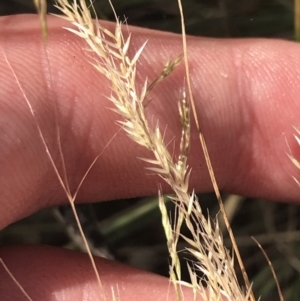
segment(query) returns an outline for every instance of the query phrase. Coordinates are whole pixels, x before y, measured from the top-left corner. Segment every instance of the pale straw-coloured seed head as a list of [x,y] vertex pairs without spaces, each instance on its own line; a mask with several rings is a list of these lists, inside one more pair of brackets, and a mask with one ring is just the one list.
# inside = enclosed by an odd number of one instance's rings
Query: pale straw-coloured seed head
[[[81,0],[69,4],[67,0],[57,0],[57,7],[64,13],[64,18],[72,23],[76,27],[69,30],[84,40],[97,57],[91,62],[97,70],[110,81],[112,94],[107,97],[114,105],[114,111],[118,113],[121,118],[118,122],[130,138],[137,143],[145,147],[152,152],[152,158],[140,158],[151,165],[147,168],[157,174],[173,189],[175,196],[171,198],[176,205],[176,216],[172,227],[161,191],[159,191],[159,204],[162,215],[162,221],[166,236],[171,259],[170,268],[170,277],[174,284],[178,294],[178,298],[181,298],[179,285],[185,285],[193,288],[195,296],[201,296],[203,300],[218,301],[224,298],[234,301],[248,301],[252,289],[243,292],[238,282],[234,269],[234,263],[230,253],[224,246],[221,232],[217,223],[205,218],[202,212],[196,195],[188,192],[188,184],[191,171],[187,164],[190,147],[190,122],[189,103],[185,90],[179,103],[179,113],[182,129],[179,151],[179,155],[176,159],[169,151],[158,124],[152,129],[149,125],[145,114],[149,101],[147,97],[154,87],[173,71],[180,62],[182,55],[166,63],[162,71],[152,83],[148,84],[147,79],[138,86],[136,79],[137,63],[146,44],[146,41],[133,56],[129,58],[128,51],[130,47],[131,35],[125,38],[122,32],[122,25],[117,17],[114,31],[109,30],[93,20],[85,1]],[[195,261],[192,265],[188,264],[191,282],[188,284],[181,281],[181,270],[177,247],[181,226],[185,223],[189,230],[192,238],[183,237],[188,244],[187,251],[194,255]],[[197,270],[204,275],[204,279],[198,279]]]

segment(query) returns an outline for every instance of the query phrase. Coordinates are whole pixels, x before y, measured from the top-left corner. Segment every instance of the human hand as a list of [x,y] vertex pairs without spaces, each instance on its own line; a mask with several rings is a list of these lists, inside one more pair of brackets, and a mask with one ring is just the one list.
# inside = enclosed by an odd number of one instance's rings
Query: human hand
[[[51,112],[51,103],[56,100],[58,107],[58,119],[70,186],[74,192],[86,169],[119,128],[115,125],[116,115],[108,109],[111,105],[105,96],[110,94],[108,83],[87,62],[87,58],[82,49],[85,45],[75,37],[60,28],[66,24],[57,18],[49,18],[49,38],[45,55],[38,21],[30,15],[0,18],[0,67],[2,72],[0,83],[0,135],[1,139],[0,160],[1,209],[0,228],[5,226],[44,207],[64,203],[66,199],[40,140],[34,121],[22,94],[4,57],[5,53],[37,114],[37,118],[56,161],[59,162],[54,116]],[[293,125],[298,126],[299,69],[300,61],[298,57],[299,45],[295,43],[271,40],[225,40],[190,38],[188,42],[194,95],[202,125],[220,188],[229,192],[277,200],[298,201],[300,190],[291,177],[298,173],[286,154],[290,152],[299,159],[298,148],[293,137],[294,132]],[[6,248],[0,251],[1,256],[19,281],[34,300],[95,300],[98,289],[90,263],[84,255],[46,247],[22,247]],[[145,175],[144,164],[135,157],[146,157],[148,153],[134,145],[125,135],[120,134],[109,144],[88,176],[76,200],[82,202],[132,197],[157,193],[157,178]],[[140,299],[146,300],[165,300],[168,292],[168,281],[163,278],[107,261],[99,260],[99,271],[109,295],[111,286],[118,286],[121,301]],[[180,36],[133,28],[133,44],[138,48],[147,38],[149,41],[142,58],[139,72],[152,79],[160,72],[166,61],[182,52]],[[147,110],[167,126],[171,134],[181,133],[177,115],[177,102],[183,82],[184,68],[179,66],[176,71],[153,91],[153,101]],[[193,169],[190,187],[198,191],[211,190],[211,184],[195,131],[192,137],[192,145],[190,165]],[[5,300],[18,300],[21,296],[4,271],[0,269],[0,291]]]

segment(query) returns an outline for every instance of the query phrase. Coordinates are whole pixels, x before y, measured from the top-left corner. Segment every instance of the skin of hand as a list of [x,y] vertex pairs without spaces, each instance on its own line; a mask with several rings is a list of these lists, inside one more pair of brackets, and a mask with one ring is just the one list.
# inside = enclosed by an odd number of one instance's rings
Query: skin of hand
[[[22,93],[5,58],[9,61],[36,114],[36,120],[39,124],[60,171],[62,170],[57,144],[56,118],[59,126],[70,188],[74,191],[86,170],[97,155],[103,152],[83,184],[76,201],[88,202],[157,194],[158,177],[146,175],[145,164],[136,158],[150,156],[147,152],[133,143],[123,133],[119,133],[106,148],[107,143],[118,130],[115,120],[119,117],[109,109],[113,106],[106,98],[110,93],[109,84],[88,62],[91,58],[83,41],[61,28],[69,25],[57,18],[48,17],[49,33],[46,47],[43,43],[38,20],[35,15],[0,17],[0,192],[0,229],[42,208],[67,202],[64,192],[59,183],[41,142],[34,119],[29,110]],[[300,149],[295,140],[293,126],[300,126],[299,112],[300,78],[300,44],[280,40],[250,39],[220,40],[188,37],[188,48],[194,97],[220,189],[234,193],[280,201],[298,202],[300,195],[300,189],[291,177],[299,177],[299,172],[289,160],[287,153],[300,160]],[[15,246],[1,249],[0,255],[15,276],[34,300],[99,300],[98,288],[89,260],[83,254],[42,246]],[[108,297],[113,286],[121,301],[134,300],[165,300],[169,292],[169,300],[176,300],[173,291],[167,279],[115,263],[97,259],[100,274]],[[169,59],[182,53],[181,36],[137,28],[129,28],[132,33],[132,55],[147,38],[148,44],[142,55],[137,75],[138,80],[148,77],[151,82],[162,70],[164,65]],[[177,110],[177,102],[182,93],[185,71],[182,63],[169,78],[154,89],[148,115],[159,119],[161,127],[168,125],[166,139],[180,135],[180,125]],[[193,169],[190,187],[198,191],[210,191],[212,188],[196,131],[192,129],[190,165]],[[1,300],[23,300],[21,294],[0,266],[0,290]],[[53,109],[53,103],[57,103],[57,114]],[[164,192],[170,192],[167,186],[163,185]],[[190,292],[186,292],[188,301]]]

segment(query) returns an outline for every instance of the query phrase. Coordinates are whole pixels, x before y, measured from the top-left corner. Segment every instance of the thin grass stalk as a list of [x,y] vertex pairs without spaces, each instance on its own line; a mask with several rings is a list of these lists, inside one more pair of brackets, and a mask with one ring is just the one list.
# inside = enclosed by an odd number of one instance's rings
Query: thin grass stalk
[[25,297],[28,301],[33,301],[33,300],[22,286],[18,280],[15,277],[10,270],[1,257],[0,258],[0,265],[2,265],[6,272],[15,284]]
[[[234,250],[236,256],[244,279],[247,290],[251,290],[251,285],[240,254],[233,232],[225,210],[223,202],[217,182],[211,160],[209,154],[206,142],[204,137],[203,132],[200,126],[198,115],[196,108],[191,86],[189,65],[188,61],[187,42],[183,9],[181,0],[178,0],[178,4],[180,12],[181,19],[182,37],[183,48],[184,54],[184,60],[186,69],[186,73],[187,83],[191,105],[192,110],[198,133],[200,142],[203,150],[205,159],[213,186],[224,221],[232,243]],[[256,301],[253,293],[252,291],[250,297],[252,301]]]
[[47,18],[47,1],[45,0],[33,0],[35,6],[37,10],[39,16],[42,29],[42,33],[44,42],[47,40],[47,36],[48,32],[47,23],[46,16]]
[[103,300],[107,301],[104,291],[102,283],[97,269],[96,264],[80,222],[78,216],[75,205],[75,199],[80,188],[84,180],[92,167],[100,155],[97,156],[87,170],[78,186],[73,196],[69,187],[64,156],[61,147],[60,132],[57,118],[58,114],[57,109],[57,105],[58,104],[54,103],[54,108],[56,119],[56,129],[57,139],[60,157],[63,169],[62,174],[59,170],[56,163],[53,158],[48,146],[45,138],[37,119],[35,111],[30,102],[16,74],[5,53],[3,51],[4,58],[13,75],[18,87],[22,94],[25,101],[34,120],[39,136],[44,148],[48,158],[61,185],[69,202],[78,226],[79,231],[82,237],[86,250],[91,262],[94,271],[96,276],[100,291],[103,296]]
[[276,286],[277,288],[278,294],[280,301],[284,301],[283,293],[282,292],[277,276],[272,263],[269,257],[265,251],[262,246],[259,242],[255,237],[252,237],[252,238],[259,248],[263,254],[265,258],[266,259],[272,274],[275,281]]
[[294,0],[294,32],[295,40],[299,42],[300,40],[300,0]]

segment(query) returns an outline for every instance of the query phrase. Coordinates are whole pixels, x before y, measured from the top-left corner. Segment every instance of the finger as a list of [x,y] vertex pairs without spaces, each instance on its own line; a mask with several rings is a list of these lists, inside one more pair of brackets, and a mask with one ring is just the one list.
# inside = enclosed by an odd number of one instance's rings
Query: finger
[[[102,300],[102,291],[99,287],[89,259],[85,255],[78,253],[51,247],[39,246],[40,247],[26,246],[20,247],[9,247],[0,250],[0,255],[3,260],[15,278],[26,292],[33,300],[56,301]],[[111,261],[99,258],[96,259],[97,265],[103,287],[107,300],[113,300],[112,291],[120,301],[151,300],[163,301],[168,300],[176,300],[174,289],[166,278],[156,275]],[[2,301],[19,300],[26,300],[21,291],[11,279],[1,265],[0,267],[0,289]],[[186,300],[192,300],[191,292],[183,288],[183,293]]]
[[[292,125],[298,126],[299,66],[299,44],[276,40],[224,40],[189,38],[188,42],[193,90],[198,112],[220,188],[230,192],[279,200],[295,201],[299,199],[300,191],[291,176],[297,176],[297,171],[286,154],[290,152],[297,157],[299,150],[294,141]],[[91,162],[101,152],[118,129],[114,122],[119,117],[108,108],[113,107],[105,97],[110,94],[109,83],[87,62],[91,59],[83,49],[86,45],[76,37],[60,28],[67,23],[49,17],[49,39],[44,49],[37,21],[29,16],[1,18],[1,45],[36,113],[36,117],[41,127],[55,161],[62,172],[58,147],[55,117],[58,121],[68,180],[72,191],[74,191]],[[1,199],[4,216],[1,220],[1,226],[45,206],[64,201],[65,197],[39,137],[32,117],[4,57],[0,54],[1,80],[1,146],[1,181],[5,197]],[[104,200],[154,194],[161,179],[146,174],[143,163],[136,157],[152,157],[149,153],[134,144],[121,132],[105,150],[87,177],[78,196],[78,201]],[[154,79],[170,57],[174,57],[182,52],[180,36],[139,29],[133,29],[131,56],[148,38],[148,43],[139,64],[138,80],[145,78]],[[180,125],[177,110],[177,100],[181,97],[185,73],[182,65],[175,72],[154,90],[151,96],[153,100],[147,109],[150,119],[159,120],[162,130],[168,124],[166,139],[180,136]],[[206,191],[212,188],[196,133],[193,128],[190,162],[193,170],[190,186],[198,191]],[[52,106],[56,101],[58,112],[54,115]],[[170,191],[164,186],[164,192]]]

